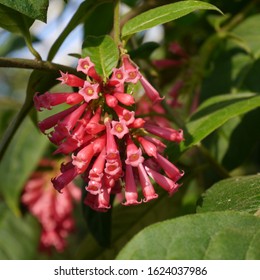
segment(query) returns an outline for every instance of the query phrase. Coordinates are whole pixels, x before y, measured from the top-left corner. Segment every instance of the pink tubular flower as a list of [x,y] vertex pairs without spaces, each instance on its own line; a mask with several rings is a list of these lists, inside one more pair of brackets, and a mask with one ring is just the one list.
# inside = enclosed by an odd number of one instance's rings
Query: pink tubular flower
[[82,87],[84,83],[84,80],[81,79],[74,75],[66,73],[64,73],[61,71],[60,70],[61,77],[56,79],[61,81],[61,84],[65,84],[72,87]]
[[161,174],[153,170],[146,166],[145,165],[145,169],[150,177],[158,184],[170,194],[168,195],[171,195],[178,190],[179,185],[172,180]]
[[85,81],[83,88],[79,90],[79,94],[83,96],[83,97],[87,103],[94,99],[100,98],[99,97],[98,95],[99,91],[99,84],[92,84],[87,81]]
[[142,163],[144,160],[141,149],[136,146],[130,138],[128,138],[127,143],[127,160],[126,158],[125,163],[134,167],[138,167],[138,165]]
[[[170,194],[174,193],[178,187],[177,181],[182,177],[183,173],[163,156],[165,148],[164,140],[179,142],[183,140],[183,131],[170,128],[170,123],[162,116],[166,113],[159,103],[162,99],[156,89],[142,76],[137,65],[130,59],[129,55],[122,53],[121,58],[121,63],[119,67],[113,69],[111,75],[107,77],[101,77],[97,72],[94,64],[89,57],[79,59],[77,70],[87,76],[84,80],[71,74],[61,72],[60,81],[64,84],[79,88],[71,93],[51,93],[47,92],[42,95],[36,93],[34,98],[35,106],[39,111],[45,108],[49,110],[54,106],[64,104],[69,108],[40,122],[39,127],[43,133],[47,133],[51,142],[58,146],[54,153],[66,154],[70,159],[67,164],[61,165],[61,174],[52,179],[53,186],[58,192],[63,193],[76,177],[81,177],[85,184],[85,189],[87,193],[84,203],[95,211],[105,212],[111,208],[110,195],[120,193],[124,196],[122,205],[134,205],[149,201],[158,197],[151,181],[155,182]],[[146,94],[152,102],[134,98],[134,94],[128,93],[137,82],[141,83]],[[149,115],[153,110],[163,117],[153,117]],[[144,198],[139,200],[137,195],[140,189]],[[49,238],[55,239],[55,233],[51,233]],[[146,114],[143,118],[136,114]]]
[[145,170],[143,165],[141,164],[139,164],[138,167],[138,171],[141,185],[144,196],[145,197],[144,202],[148,202],[149,201],[157,198],[158,196],[158,194],[156,194],[153,186]]
[[164,99],[162,98],[161,98],[157,90],[142,76],[141,75],[140,81],[148,97],[152,102],[154,104],[155,104],[162,101]]
[[142,203],[140,202],[142,201],[138,201],[138,195],[137,188],[134,177],[133,173],[132,166],[127,164],[126,166],[125,185],[125,196],[126,202],[122,203],[124,205],[134,205]]
[[31,214],[37,218],[41,226],[40,249],[49,252],[53,246],[57,251],[62,252],[65,248],[67,244],[66,240],[67,236],[71,233],[74,228],[74,220],[72,216],[73,206],[73,201],[80,201],[80,189],[76,187],[73,183],[68,183],[68,188],[64,189],[62,194],[57,193],[53,188],[50,179],[53,176],[52,173],[56,174],[57,164],[55,161],[45,161],[40,162],[40,167],[48,167],[49,171],[35,171],[25,185],[21,200],[24,205],[26,205]]
[[178,130],[178,131],[171,128],[167,128],[154,125],[153,124],[145,123],[144,128],[149,132],[160,137],[170,141],[178,142],[178,143],[184,140],[183,137],[183,132],[182,130]]
[[117,137],[117,138],[122,139],[127,133],[128,135],[129,130],[127,126],[125,121],[123,120],[119,121],[112,121],[112,126],[111,133]]

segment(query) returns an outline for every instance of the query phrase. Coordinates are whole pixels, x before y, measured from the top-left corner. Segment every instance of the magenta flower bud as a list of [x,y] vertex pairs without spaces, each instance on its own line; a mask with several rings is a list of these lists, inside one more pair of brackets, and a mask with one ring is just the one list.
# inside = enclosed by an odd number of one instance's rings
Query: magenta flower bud
[[98,99],[99,97],[98,92],[99,94],[99,84],[92,84],[87,81],[85,81],[83,88],[79,90],[79,94],[83,96],[85,101],[88,103],[89,102],[94,99]]
[[145,170],[143,165],[139,163],[138,168],[139,177],[142,189],[143,194],[145,198],[145,199],[142,201],[147,202],[151,200],[156,199],[158,196],[158,194],[156,194],[154,189],[148,176]]
[[51,181],[54,187],[57,191],[61,192],[61,190],[73,180],[78,174],[77,169],[74,167],[71,168],[67,170],[63,173],[57,177],[51,179]]
[[138,195],[137,188],[134,177],[133,172],[132,166],[130,165],[126,165],[125,185],[125,197],[126,201],[122,203],[122,204],[126,206],[131,205],[136,205],[141,203],[141,201],[138,201]]
[[66,101],[66,103],[70,105],[74,105],[80,103],[84,100],[83,96],[79,95],[81,94],[75,93],[70,93],[67,98]]
[[183,140],[183,132],[182,130],[178,130],[178,131],[171,128],[159,127],[161,126],[154,125],[146,122],[144,126],[145,129],[149,132],[160,137],[170,141],[174,141],[179,143],[179,142]]
[[150,177],[159,185],[169,193],[169,195],[171,195],[177,191],[179,187],[179,184],[176,183],[172,180],[153,170],[146,166],[145,165],[145,169]]
[[129,128],[143,128],[145,123],[145,120],[141,118],[136,118],[133,123],[132,122],[129,126]]
[[73,162],[72,160],[73,165],[77,168],[78,173],[81,174],[87,169],[91,161],[94,154],[93,145],[93,143],[90,144],[80,150],[77,154],[78,155],[72,155],[72,156]]
[[58,122],[58,126],[65,129],[63,130],[69,132],[75,127],[75,126],[77,122],[80,118],[84,112],[88,104],[84,103],[81,105],[68,115],[62,120]]
[[108,94],[106,94],[105,97],[106,103],[109,107],[113,108],[117,106],[118,102],[117,98],[112,95]]
[[140,81],[148,97],[152,102],[154,104],[158,103],[156,102],[160,102],[165,98],[161,98],[157,90],[142,76],[141,75]]
[[[50,110],[51,110],[53,105],[54,106],[64,103],[68,103],[67,102],[68,97],[73,93],[54,93],[44,92],[46,93],[39,95],[37,92],[34,96],[33,101],[34,99],[34,104],[37,110],[41,112],[41,108],[44,108]],[[74,105],[78,103],[80,103],[79,102],[72,104]]]
[[90,173],[91,178],[92,178],[96,176],[101,177],[98,175],[103,174],[105,162],[106,156],[106,151],[105,146],[95,161],[91,169],[89,175]]
[[93,150],[95,154],[100,153],[103,149],[105,147],[106,141],[106,135],[103,135],[97,138],[93,141]]
[[76,105],[72,107],[60,112],[49,117],[38,123],[38,127],[39,127],[42,133],[45,133],[45,131],[51,128],[57,124],[60,119],[62,119],[71,113],[79,107]]
[[84,84],[84,80],[79,78],[76,76],[72,74],[68,74],[68,72],[64,73],[61,71],[60,70],[61,77],[56,79],[62,82],[61,83],[61,84],[65,84],[70,86],[73,87],[82,87]]
[[164,157],[158,153],[157,156],[156,160],[161,167],[165,172],[169,178],[173,180],[175,182],[179,180],[184,174],[184,172],[180,171],[174,164],[169,161]]
[[86,132],[89,134],[97,134],[102,131],[105,130],[105,126],[104,124],[100,124],[101,112],[101,108],[99,107],[92,118],[90,119],[88,124],[86,126]]
[[141,144],[147,155],[155,157],[157,157],[157,148],[154,144],[142,137],[139,137],[137,138],[138,140]]
[[112,95],[116,97],[119,102],[127,106],[131,106],[131,105],[135,104],[135,102],[134,98],[131,94],[125,93],[116,92]]

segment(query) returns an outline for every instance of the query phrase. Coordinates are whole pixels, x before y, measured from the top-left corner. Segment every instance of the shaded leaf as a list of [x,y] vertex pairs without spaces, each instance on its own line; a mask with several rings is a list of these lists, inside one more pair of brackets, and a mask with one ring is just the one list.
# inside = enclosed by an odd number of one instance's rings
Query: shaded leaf
[[0,5],[0,27],[14,33],[17,33],[24,36],[24,37],[28,36],[30,27],[34,21],[34,20],[25,15],[22,14],[16,11],[1,4]]
[[221,211],[230,210],[242,211],[252,213],[252,214],[260,210],[260,175],[252,175],[250,176],[246,176],[234,178],[231,178],[220,181],[215,184],[203,194],[198,207],[197,208],[197,212]]
[[17,132],[6,151],[1,161],[0,166],[0,175],[1,179],[0,190],[1,195],[4,197],[7,204],[13,211],[14,213],[19,214],[19,205],[20,195],[25,183],[27,179],[31,173],[35,168],[44,151],[47,146],[48,142],[46,137],[42,136],[29,118],[26,118],[20,127]]
[[98,244],[91,234],[88,234],[79,247],[76,259],[114,259],[120,250],[132,237],[146,226],[159,221],[170,218],[186,213],[186,209],[181,208],[181,204],[184,188],[178,192],[171,198],[164,192],[159,192],[159,198],[146,204],[137,205],[139,206],[128,207],[120,205],[115,206],[112,211],[111,234],[111,244],[108,248],[104,248]]
[[260,14],[256,14],[250,17],[249,17],[240,23],[237,27],[232,30],[232,34],[233,34],[242,40],[246,45],[248,50],[253,54],[255,58],[259,58],[260,54],[260,40],[259,36],[260,22]]
[[35,259],[37,255],[38,251],[38,246],[40,234],[40,230],[39,226],[37,222],[32,216],[28,215],[22,217],[18,217],[13,214],[2,202],[0,206],[0,259],[5,260],[26,260]]
[[126,37],[135,33],[154,27],[154,26],[166,23],[184,16],[194,11],[199,9],[208,10],[215,10],[220,12],[220,10],[211,4],[199,1],[180,1],[178,2],[162,6],[146,11],[131,19],[123,26],[122,31],[122,37]]
[[40,20],[44,22],[46,22],[47,18],[47,11],[49,3],[49,0],[25,0],[21,1],[5,0],[0,0],[0,4],[2,4],[14,10],[31,18]]
[[197,144],[206,137],[230,119],[236,116],[243,114],[260,106],[260,96],[254,94],[248,93],[240,94],[229,94],[216,96],[209,99],[202,103],[200,107],[197,110],[191,117],[187,124],[185,134],[185,141],[180,143],[179,150],[174,152],[176,157],[190,147]]
[[[110,33],[113,27],[114,6],[113,1],[109,1],[111,2],[106,2],[102,3],[99,5],[95,5],[95,7],[91,13],[89,15],[84,22],[84,37],[91,36],[99,36],[103,35],[108,34]],[[93,28],[93,23],[95,24],[95,28]]]
[[117,47],[115,43],[111,37],[106,35],[104,36],[95,37],[93,36],[88,36],[85,40],[83,44],[82,56],[84,57],[89,56],[91,60],[95,65],[95,68],[97,72],[105,78],[107,78],[111,73],[113,68],[117,66],[119,58],[119,52]]
[[146,228],[135,236],[121,251],[116,259],[153,259],[172,260],[177,259],[195,260],[206,259],[213,260],[220,259],[224,260],[247,259],[259,259],[260,255],[260,244],[256,237],[259,236],[260,228],[260,218],[244,213],[227,211],[225,212],[215,212],[189,215],[174,219],[154,224]]
[[[231,170],[252,159],[250,156],[254,150],[259,145],[260,141],[260,130],[256,126],[260,117],[260,108],[258,108],[252,111],[251,111],[244,116],[243,117],[238,125],[236,126],[228,140],[228,148],[223,158],[222,163],[226,169]],[[257,155],[251,155],[254,157],[257,159]]]

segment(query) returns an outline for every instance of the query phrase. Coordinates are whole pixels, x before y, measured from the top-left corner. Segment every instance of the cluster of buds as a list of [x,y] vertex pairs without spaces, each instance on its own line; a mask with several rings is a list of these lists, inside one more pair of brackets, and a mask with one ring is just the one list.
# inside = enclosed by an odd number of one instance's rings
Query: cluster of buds
[[[140,82],[148,98],[155,104],[162,100],[158,92],[145,78],[127,54],[122,54],[121,59],[120,68],[114,68],[110,77],[102,78],[97,72],[93,63],[89,57],[83,58],[78,61],[77,71],[82,72],[87,76],[85,80],[71,74],[61,72],[60,82],[69,86],[78,88],[78,92],[64,93],[51,93],[47,92],[41,95],[37,93],[34,98],[35,107],[39,110],[43,108],[49,109],[53,106],[64,103],[70,105],[69,108],[40,122],[39,127],[42,132],[48,135],[51,142],[58,146],[55,154],[59,153],[71,155],[71,160],[61,166],[62,174],[52,180],[55,189],[62,193],[63,188],[73,180],[76,176],[81,175],[85,183],[86,194],[85,204],[97,211],[107,211],[110,207],[110,195],[123,191],[125,199],[121,204],[126,205],[133,205],[149,201],[158,197],[151,182],[155,182],[172,195],[179,187],[178,180],[182,177],[183,173],[163,155],[165,147],[163,140],[173,141],[178,143],[183,140],[183,132],[169,127],[161,127],[149,120],[138,117],[135,113],[136,101],[133,94],[127,91],[130,85]],[[138,199],[138,186],[143,192],[144,199]]]
[[65,189],[62,198],[52,186],[51,179],[54,173],[55,175],[59,168],[59,163],[54,161],[46,160],[41,160],[39,167],[45,169],[43,170],[34,172],[25,185],[21,200],[28,208],[32,215],[36,217],[40,223],[42,230],[40,240],[40,249],[49,252],[52,247],[60,252],[64,250],[66,246],[66,238],[74,228],[74,220],[72,216],[73,208],[73,201],[80,201],[80,189],[71,182],[68,184],[68,188]]

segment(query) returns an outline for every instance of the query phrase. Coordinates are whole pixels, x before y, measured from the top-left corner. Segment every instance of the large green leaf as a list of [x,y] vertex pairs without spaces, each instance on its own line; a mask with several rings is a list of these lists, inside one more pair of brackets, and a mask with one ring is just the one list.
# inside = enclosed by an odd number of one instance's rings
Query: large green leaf
[[42,135],[29,117],[26,117],[30,111],[33,105],[32,99],[35,92],[45,92],[57,83],[56,79],[59,74],[55,71],[48,73],[42,71],[34,70],[31,74],[27,87],[27,92],[26,99],[22,107],[10,124],[6,130],[1,142],[0,151],[1,156],[0,171],[0,175],[2,179],[0,186],[0,193],[2,193],[5,198],[8,205],[15,213],[19,213],[19,197],[25,182],[30,174],[34,169],[48,144],[47,138]]
[[[191,117],[187,124],[185,134],[185,140],[181,143],[179,148],[179,152],[183,152],[190,147],[197,144],[206,137],[230,119],[236,116],[243,114],[260,106],[260,96],[255,94],[249,93],[239,94],[229,94],[216,96],[209,99],[204,102]],[[176,151],[175,156],[179,155],[178,151]]]
[[155,26],[177,19],[186,15],[194,11],[199,9],[206,10],[215,10],[221,12],[218,8],[208,3],[199,1],[180,1],[178,2],[162,6],[146,11],[131,19],[123,26],[122,31],[122,37],[125,37],[141,31],[146,30]]
[[47,11],[49,3],[49,0],[25,0],[21,1],[17,0],[16,1],[10,0],[0,0],[0,4],[2,4],[14,10],[31,18],[40,20],[44,22],[46,22],[47,16]]
[[[113,27],[114,5],[113,1],[111,0],[112,1],[107,1],[99,5],[95,5],[94,9],[93,10],[85,20],[84,23],[84,37],[89,36],[99,36],[103,35],[108,34],[110,33]],[[95,28],[93,28],[93,23],[95,23]]]
[[[148,203],[143,203],[139,205],[126,207],[127,206],[118,205],[112,209],[111,237],[111,245],[107,248],[101,247],[94,238],[92,234],[87,234],[84,240],[79,246],[78,252],[76,256],[77,259],[114,259],[119,251],[132,237],[146,226],[150,225],[153,223],[174,217],[182,214],[187,213],[187,209],[181,208],[182,198],[186,190],[183,188],[171,197],[169,197],[163,190],[162,192],[158,190],[159,197],[155,200]],[[110,234],[105,232],[104,232],[104,234]]]
[[0,5],[0,27],[7,30],[11,32],[20,34],[24,36],[27,36],[30,27],[34,21],[34,20],[25,15],[22,14],[16,11],[1,4]]
[[111,73],[113,68],[117,66],[119,58],[119,53],[118,48],[113,40],[110,36],[104,35],[106,36],[93,37],[95,36],[88,36],[85,40],[83,47],[82,53],[83,57],[89,56],[91,60],[95,65],[96,71],[105,78],[107,78]]
[[0,176],[1,180],[0,187],[0,193],[4,198],[8,206],[17,214],[20,212],[19,207],[20,194],[28,177],[35,168],[45,149],[48,143],[46,137],[42,136],[30,119],[27,117],[22,124],[18,130],[12,141],[6,151],[1,161],[0,166]]
[[35,259],[37,255],[38,246],[39,240],[39,226],[36,220],[32,216],[28,215],[22,217],[18,217],[13,214],[2,202],[0,205],[0,260],[26,260]]
[[251,213],[255,213],[260,210],[260,174],[254,175],[241,177],[231,178],[220,181],[215,184],[202,195],[202,198],[197,209],[198,212],[220,211],[231,210],[242,211]]
[[260,257],[260,244],[259,240],[260,230],[260,218],[246,213],[226,211],[227,212],[213,212],[189,215],[174,219],[154,224],[146,228],[135,236],[120,252],[117,259],[160,259],[165,260],[190,259],[194,260],[205,259],[223,259],[227,260],[242,259],[253,259],[258,260]]

